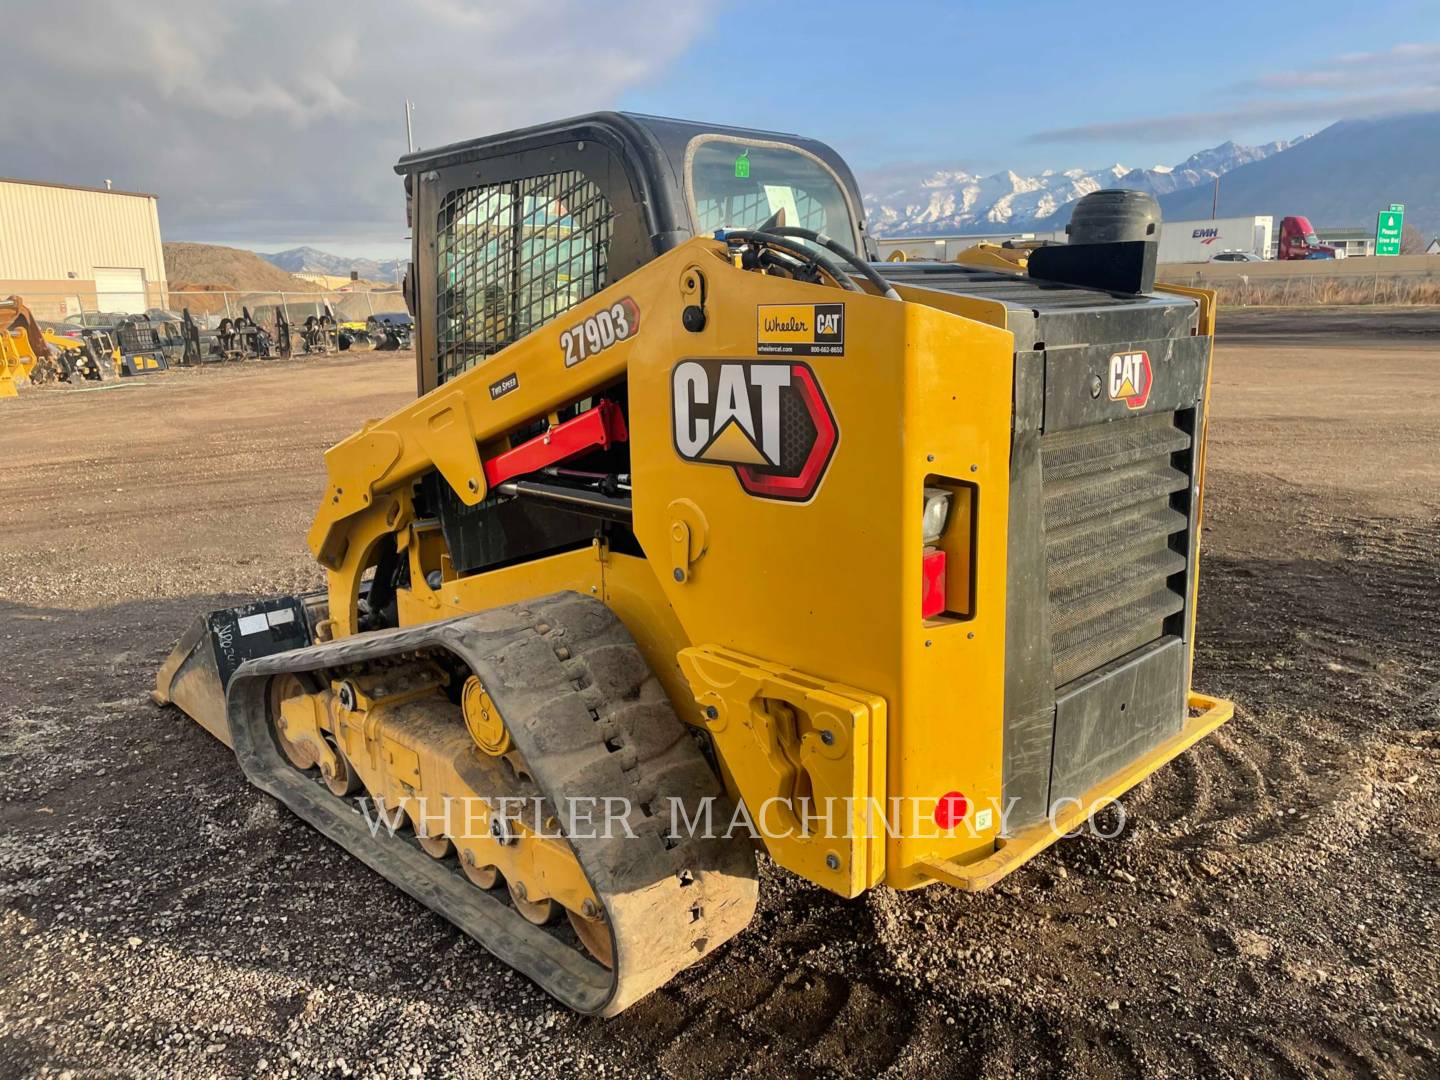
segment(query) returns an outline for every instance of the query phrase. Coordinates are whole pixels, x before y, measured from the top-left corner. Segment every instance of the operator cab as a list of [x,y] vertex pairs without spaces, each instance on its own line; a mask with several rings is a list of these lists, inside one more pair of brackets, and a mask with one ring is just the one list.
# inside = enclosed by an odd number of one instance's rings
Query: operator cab
[[826,235],[848,250],[879,257],[863,225],[860,195],[852,172],[835,151],[819,141],[798,136],[606,111],[410,154],[395,167],[406,178],[407,216],[414,230],[413,269],[408,298],[416,321],[418,388],[422,394],[506,347],[661,254],[694,237],[723,229],[756,229],[782,214],[786,224]]

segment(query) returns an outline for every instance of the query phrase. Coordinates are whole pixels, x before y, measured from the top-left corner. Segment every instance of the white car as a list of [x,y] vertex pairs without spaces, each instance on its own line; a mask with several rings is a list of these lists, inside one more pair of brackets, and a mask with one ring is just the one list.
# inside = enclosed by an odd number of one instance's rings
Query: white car
[[1264,261],[1259,255],[1243,251],[1225,251],[1213,255],[1209,261],[1214,262],[1257,262]]

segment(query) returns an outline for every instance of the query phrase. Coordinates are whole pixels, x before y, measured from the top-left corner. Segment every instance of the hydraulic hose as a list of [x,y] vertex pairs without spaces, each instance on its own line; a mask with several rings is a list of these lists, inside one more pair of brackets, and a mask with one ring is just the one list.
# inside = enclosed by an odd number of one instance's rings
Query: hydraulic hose
[[821,268],[843,288],[849,291],[864,292],[845,269],[828,256],[772,232],[756,230],[723,229],[716,232],[716,238],[726,242],[741,241],[769,245],[785,251]]
[[774,226],[764,231],[778,235],[795,237],[807,240],[820,245],[840,256],[860,273],[885,296],[897,300],[901,299],[897,291],[865,261],[859,258],[857,254],[837,242],[826,234],[795,226]]

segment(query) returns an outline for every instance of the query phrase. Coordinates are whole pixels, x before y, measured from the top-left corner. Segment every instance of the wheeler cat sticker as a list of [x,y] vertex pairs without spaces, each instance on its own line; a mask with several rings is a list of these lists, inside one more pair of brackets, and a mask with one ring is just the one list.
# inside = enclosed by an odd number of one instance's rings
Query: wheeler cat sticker
[[633,298],[625,297],[609,307],[592,315],[561,333],[560,342],[566,367],[573,366],[621,341],[631,338],[640,328],[640,311]]
[[763,355],[844,355],[844,303],[815,304],[758,305],[757,352]]
[[678,455],[686,461],[732,467],[744,491],[754,496],[787,501],[806,501],[812,497],[824,476],[839,440],[839,429],[814,372],[803,362],[691,360],[678,364],[672,371],[672,413],[674,446]]
[[1109,361],[1108,384],[1108,398],[1113,401],[1123,401],[1130,410],[1142,409],[1148,400],[1153,382],[1153,373],[1150,359],[1144,350],[1113,354]]

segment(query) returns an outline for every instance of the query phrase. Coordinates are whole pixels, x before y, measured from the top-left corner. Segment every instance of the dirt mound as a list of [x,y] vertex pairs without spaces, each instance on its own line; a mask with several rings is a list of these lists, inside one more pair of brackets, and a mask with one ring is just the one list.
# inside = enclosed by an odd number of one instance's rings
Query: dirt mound
[[316,286],[267,262],[251,251],[216,245],[187,242],[165,242],[163,246],[167,277],[173,290],[224,289],[244,291],[314,292]]

